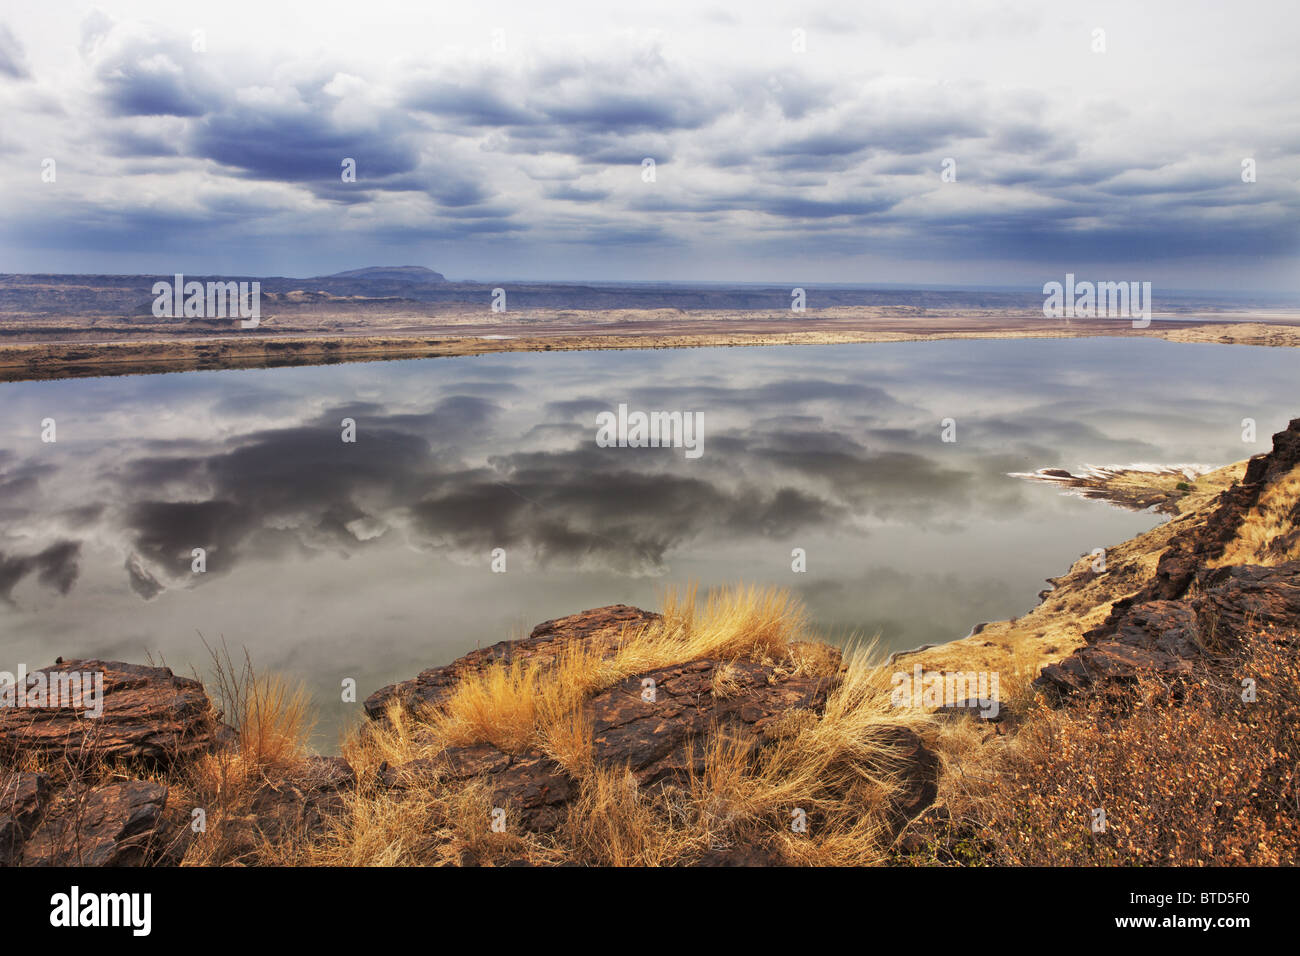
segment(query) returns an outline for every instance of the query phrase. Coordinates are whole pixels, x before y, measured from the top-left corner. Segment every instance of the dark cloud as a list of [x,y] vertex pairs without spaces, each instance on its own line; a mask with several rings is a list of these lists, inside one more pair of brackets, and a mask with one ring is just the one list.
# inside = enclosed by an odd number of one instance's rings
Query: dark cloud
[[80,541],[59,540],[37,553],[24,556],[0,552],[0,599],[13,604],[12,592],[21,580],[33,573],[39,583],[62,594],[69,593],[76,581],[79,574]]
[[121,36],[120,41],[104,50],[95,63],[94,74],[110,115],[122,117],[159,116],[198,117],[217,107],[222,96],[218,81],[203,70],[200,57],[185,40],[175,37],[133,36]]
[[434,114],[469,127],[511,126],[532,125],[543,121],[543,117],[509,101],[504,93],[495,88],[491,77],[481,75],[476,81],[470,81],[435,78],[417,82],[411,85],[404,94],[403,103],[413,110]]
[[[81,25],[86,86],[100,106],[83,136],[79,183],[94,169],[122,183],[112,191],[60,187],[58,204],[20,204],[0,225],[8,241],[39,256],[177,253],[197,259],[220,247],[254,266],[269,255],[311,257],[328,242],[370,260],[398,245],[440,245],[452,259],[532,262],[616,262],[643,273],[652,247],[664,263],[696,262],[709,253],[800,269],[869,256],[892,262],[961,264],[995,259],[1021,271],[1040,262],[1184,264],[1203,259],[1279,262],[1296,248],[1300,199],[1284,187],[1300,141],[1284,121],[1245,123],[1187,134],[1151,115],[1150,135],[1123,147],[1144,115],[1142,104],[1100,89],[1095,100],[983,80],[926,82],[863,65],[842,75],[818,69],[816,56],[704,60],[667,54],[655,40],[619,38],[601,47],[542,46],[525,56],[416,58],[395,77],[337,53],[274,61],[219,48],[197,53],[188,34],[92,14]],[[954,38],[955,22],[939,28],[898,17],[865,33],[873,42],[900,35],[921,46]],[[1002,12],[961,20],[970,36],[1032,35],[1041,19]],[[7,29],[0,33],[0,74],[24,78],[28,72],[21,44]],[[1261,158],[1259,183],[1240,183],[1237,152]],[[56,96],[30,101],[29,114],[67,112]],[[155,176],[189,179],[161,201]],[[940,184],[940,162],[957,159],[958,182]],[[32,138],[7,131],[1,148],[10,154]],[[641,182],[641,161],[656,160],[658,182]],[[341,181],[343,159],[356,160],[357,182]],[[335,213],[339,228],[320,228]]]
[[239,170],[245,176],[275,180],[342,188],[342,163],[345,158],[355,159],[358,185],[417,170],[420,154],[410,137],[411,129],[395,117],[376,117],[372,124],[362,125],[338,120],[321,104],[303,103],[260,107],[246,103],[236,104],[219,113],[205,117],[193,128],[188,152]]

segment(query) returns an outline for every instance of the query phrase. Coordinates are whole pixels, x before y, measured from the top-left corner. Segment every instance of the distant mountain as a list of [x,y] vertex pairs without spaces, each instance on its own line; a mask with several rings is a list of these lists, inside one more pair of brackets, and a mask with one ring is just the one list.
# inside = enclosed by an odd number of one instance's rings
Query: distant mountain
[[[185,281],[259,281],[262,294],[278,308],[337,310],[341,306],[329,300],[342,298],[371,303],[377,310],[435,313],[449,306],[489,310],[496,287],[507,289],[510,309],[596,310],[601,309],[756,310],[790,310],[794,284],[593,283],[518,281],[448,281],[442,274],[422,266],[376,266],[310,278],[185,274]],[[16,315],[52,317],[86,316],[135,318],[151,315],[155,282],[174,280],[170,274],[141,275],[0,274],[0,317]],[[977,288],[959,289],[855,286],[807,284],[807,307],[812,310],[842,306],[890,309],[897,315],[1004,312],[1041,315],[1044,299],[1040,291]],[[1166,293],[1160,297],[1159,311],[1209,315],[1225,309],[1295,307],[1249,294]],[[817,321],[816,313],[809,312],[808,321]]]
[[348,280],[408,282],[414,284],[423,284],[442,283],[448,281],[442,274],[422,266],[383,266],[364,268],[340,272],[325,276],[319,276],[311,281],[326,280]]

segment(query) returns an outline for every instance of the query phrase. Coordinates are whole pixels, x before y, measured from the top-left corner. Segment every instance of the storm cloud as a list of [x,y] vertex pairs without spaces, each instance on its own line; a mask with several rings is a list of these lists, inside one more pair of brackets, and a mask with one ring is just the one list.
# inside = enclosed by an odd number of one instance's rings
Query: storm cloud
[[[160,3],[130,18],[110,3],[83,19],[54,22],[16,11],[0,27],[0,97],[8,118],[0,153],[15,192],[0,230],[0,250],[14,271],[236,271],[249,274],[313,274],[387,261],[423,259],[451,277],[951,281],[1036,284],[1067,269],[1114,268],[1182,285],[1295,289],[1300,131],[1289,96],[1300,76],[1290,43],[1300,11],[1280,1],[1257,15],[1224,19],[1199,4],[1093,4],[1086,19],[1029,3],[915,4],[889,12],[791,4],[772,13],[702,14],[690,3],[657,5],[654,26],[614,11],[506,5],[491,21],[465,13],[407,12],[376,2],[374,18],[320,4],[300,21],[240,1],[183,17]],[[43,183],[38,174],[45,157],[59,162],[58,183]]]

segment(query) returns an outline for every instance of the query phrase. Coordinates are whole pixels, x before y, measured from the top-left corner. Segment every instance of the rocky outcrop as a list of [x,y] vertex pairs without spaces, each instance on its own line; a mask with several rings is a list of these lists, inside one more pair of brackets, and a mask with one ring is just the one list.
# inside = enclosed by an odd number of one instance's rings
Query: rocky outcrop
[[1201,570],[1210,562],[1222,555],[1226,547],[1235,537],[1245,516],[1257,503],[1265,488],[1286,475],[1300,463],[1300,418],[1290,421],[1287,429],[1274,435],[1272,451],[1250,458],[1243,480],[1220,495],[1218,506],[1204,523],[1192,523],[1173,538],[1160,559],[1153,580],[1136,594],[1116,602],[1109,617],[1101,626],[1085,634],[1085,639],[1091,642],[1110,638],[1129,608],[1154,600],[1171,600],[1181,598]]
[[161,827],[169,787],[159,783],[134,780],[89,788],[73,785],[63,792],[22,846],[20,863],[27,866],[120,866],[156,862],[162,854],[166,840]]
[[594,697],[585,708],[593,727],[593,756],[599,765],[626,766],[643,786],[704,771],[703,740],[721,733],[751,755],[767,742],[776,721],[799,710],[820,714],[829,691],[837,681],[838,651],[829,674],[796,676],[783,672],[778,666],[747,662],[696,661],[631,677]]
[[1187,676],[1198,662],[1209,663],[1232,648],[1247,627],[1295,628],[1300,621],[1300,561],[1271,566],[1244,565],[1203,570],[1196,576],[1193,596],[1177,600],[1156,600],[1129,607],[1116,621],[1110,636],[1082,647],[1063,661],[1044,668],[1036,684],[1061,696],[1098,686],[1131,683],[1143,673],[1175,678]]
[[611,605],[548,621],[536,626],[526,639],[502,642],[473,651],[447,665],[430,668],[412,679],[387,686],[369,696],[363,704],[367,715],[373,719],[382,719],[388,707],[395,702],[407,708],[435,707],[445,700],[459,680],[494,664],[525,660],[545,663],[553,660],[560,649],[576,642],[612,649],[627,629],[654,623],[661,615],[625,605]]
[[[723,736],[743,756],[753,757],[782,732],[787,719],[820,715],[842,672],[840,652],[828,646],[794,645],[787,660],[765,662],[700,659],[633,675],[591,697],[584,705],[582,718],[592,729],[591,759],[598,767],[626,769],[642,787],[678,786],[705,772],[705,756],[711,743]],[[563,768],[540,752],[507,753],[486,742],[471,746],[448,747],[434,756],[380,769],[379,785],[399,789],[478,779],[487,784],[494,808],[505,810],[507,825],[537,832],[553,831],[566,821],[569,803],[579,794],[578,784]],[[601,641],[612,650],[623,626],[651,622],[657,617],[624,605],[592,610],[541,625],[526,640],[500,644],[424,674],[406,685],[409,699],[433,704],[443,700],[458,677],[495,661],[553,658],[568,641]],[[894,754],[900,787],[893,815],[900,825],[934,801],[939,762],[918,737],[904,728],[884,728],[886,748]],[[737,857],[730,852],[701,862],[711,865],[744,865],[766,859],[760,848],[747,847]],[[387,688],[376,697],[378,715],[393,697],[393,688]]]
[[[198,682],[176,677],[170,670],[99,661],[71,661],[41,673],[97,672],[104,674],[103,716],[91,719],[68,707],[14,709],[0,715],[0,756],[38,756],[59,769],[57,774],[0,771],[0,864],[106,866],[178,863],[200,836],[190,828],[192,806],[168,806],[171,791],[164,781],[103,776],[106,763],[127,770],[132,763],[174,773],[187,761],[233,742]],[[840,651],[824,645],[792,645],[781,660],[693,660],[631,676],[585,700],[581,716],[592,731],[591,759],[600,767],[628,771],[638,784],[659,793],[705,772],[706,750],[721,737],[749,758],[805,719],[817,719],[842,676]],[[550,833],[565,825],[579,782],[548,756],[535,750],[512,754],[482,743],[443,749],[436,755],[397,766],[384,765],[364,786],[398,790],[474,780],[485,782],[493,807],[505,810],[508,827]],[[263,779],[235,816],[226,808],[218,824],[211,859],[222,863],[255,861],[261,847],[309,838],[342,808],[359,781],[342,758],[313,757]],[[580,646],[611,654],[631,630],[657,621],[660,616],[620,604],[544,622],[522,640],[500,642],[374,694],[365,708],[379,722],[392,703],[418,708],[444,703],[456,682],[489,666],[527,660],[548,667],[566,648]],[[911,730],[881,727],[889,767],[875,767],[900,781],[892,811],[899,826],[933,802],[939,762]],[[768,847],[738,846],[708,852],[701,865],[741,865],[780,862]]]
[[[162,768],[229,742],[233,733],[222,725],[199,681],[175,676],[171,669],[97,660],[69,660],[29,674],[23,694],[34,694],[38,687],[68,686],[65,682],[75,677],[82,692],[78,706],[66,706],[73,699],[48,696],[48,706],[0,706],[0,757],[24,756],[57,759],[68,758],[84,764],[106,761],[122,761]],[[102,676],[102,715],[91,717],[92,689]]]
[[1131,683],[1144,673],[1174,678],[1184,677],[1199,663],[1227,652],[1246,627],[1295,628],[1300,621],[1300,562],[1292,561],[1271,566],[1245,565],[1211,568],[1206,566],[1221,556],[1266,488],[1288,475],[1300,462],[1300,419],[1295,419],[1286,430],[1273,436],[1273,450],[1250,459],[1243,481],[1221,494],[1216,508],[1204,522],[1190,523],[1175,535],[1160,558],[1154,578],[1135,594],[1115,602],[1105,622],[1084,634],[1085,644],[1069,657],[1043,669],[1035,685],[1061,698],[1094,687]]

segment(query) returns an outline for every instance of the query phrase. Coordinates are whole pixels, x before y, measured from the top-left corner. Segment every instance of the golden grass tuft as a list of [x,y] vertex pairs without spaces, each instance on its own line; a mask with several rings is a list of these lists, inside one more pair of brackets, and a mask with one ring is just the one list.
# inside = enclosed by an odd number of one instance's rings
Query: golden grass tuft
[[563,748],[553,752],[553,741],[566,737],[561,727],[585,699],[631,676],[701,658],[729,660],[780,658],[806,627],[803,608],[783,589],[749,587],[711,591],[700,609],[694,587],[683,595],[668,591],[661,621],[624,630],[612,652],[586,644],[572,644],[553,661],[522,660],[486,669],[463,680],[442,710],[429,717],[439,738],[449,744],[490,743],[510,753],[539,748],[559,760]]
[[[566,862],[584,865],[686,865],[738,847],[768,862],[864,864],[883,860],[896,822],[893,815],[904,768],[898,749],[899,727],[927,729],[934,719],[920,711],[892,707],[890,673],[879,665],[871,646],[847,654],[840,683],[831,692],[823,714],[794,711],[777,721],[762,749],[720,731],[700,740],[703,771],[673,783],[640,786],[626,768],[594,764],[591,729],[582,706],[589,697],[628,677],[701,658],[725,661],[758,660],[787,672],[828,676],[839,668],[839,656],[825,645],[807,641],[804,609],[783,590],[740,587],[699,597],[694,589],[666,595],[662,621],[626,629],[610,647],[573,646],[548,661],[518,661],[466,677],[440,710],[415,716],[394,707],[388,722],[364,726],[345,743],[345,754],[364,781],[385,761],[392,767],[438,754],[445,746],[488,742],[508,751],[539,750],[555,760],[574,778],[576,793],[563,824],[549,835],[490,833],[488,796],[482,781],[454,781],[425,773],[401,791],[362,787],[310,853],[311,862],[337,864],[494,863],[516,858],[543,864]],[[714,688],[723,696],[736,690],[725,663],[716,673]],[[807,833],[792,829],[796,809],[807,815]]]
[[309,751],[308,743],[314,724],[309,695],[303,685],[273,674],[257,674],[246,651],[237,665],[223,642],[218,649],[206,644],[211,660],[212,675],[208,683],[224,721],[236,731],[237,745],[206,754],[189,764],[171,783],[170,807],[202,808],[206,816],[206,830],[193,843],[182,860],[185,865],[209,865],[229,862],[272,864],[289,862],[300,849],[295,840],[270,840],[252,826],[252,806],[258,795],[300,770]]
[[[1296,513],[1296,504],[1300,499],[1300,465],[1263,490],[1257,503],[1245,516],[1235,536],[1221,556],[1208,563],[1207,567],[1220,567],[1240,564],[1277,565],[1300,557],[1300,535],[1293,517]],[[1294,539],[1288,546],[1278,547],[1274,543],[1285,536],[1290,536]]]

